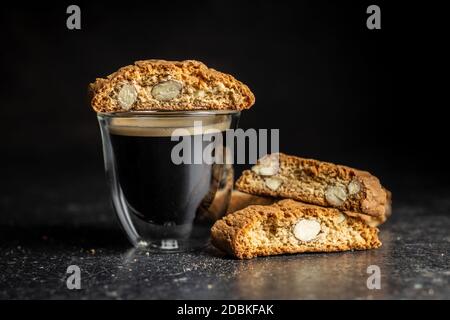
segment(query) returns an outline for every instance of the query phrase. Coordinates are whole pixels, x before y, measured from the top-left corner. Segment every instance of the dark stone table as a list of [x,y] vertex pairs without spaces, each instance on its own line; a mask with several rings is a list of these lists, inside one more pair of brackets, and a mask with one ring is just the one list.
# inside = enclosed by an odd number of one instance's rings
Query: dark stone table
[[[394,189],[394,215],[381,229],[382,249],[368,251],[324,254],[306,254],[261,258],[245,261],[234,260],[226,257],[212,247],[195,253],[153,255],[130,247],[118,226],[109,203],[107,190],[101,173],[68,173],[50,176],[45,174],[35,175],[32,183],[29,179],[29,173],[20,171],[7,174],[7,186],[0,195],[0,299],[244,299],[435,299],[450,298],[449,278],[450,218],[450,193],[448,188],[418,189],[408,184],[396,186],[397,191],[409,185],[412,191],[397,197]],[[78,265],[81,270],[81,290],[69,290],[66,286],[66,270],[69,265]],[[381,289],[368,290],[366,283],[368,276],[367,269],[370,265],[379,266],[381,273]]]

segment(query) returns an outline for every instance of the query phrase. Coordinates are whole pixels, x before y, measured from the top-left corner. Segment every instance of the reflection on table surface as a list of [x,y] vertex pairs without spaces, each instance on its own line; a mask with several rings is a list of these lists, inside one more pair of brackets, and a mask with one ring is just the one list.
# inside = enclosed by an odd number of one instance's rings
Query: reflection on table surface
[[[210,246],[199,252],[166,254],[153,254],[143,249],[137,250],[129,247],[120,230],[109,227],[102,228],[88,224],[73,229],[56,225],[44,229],[13,226],[0,226],[0,298],[113,299],[335,299],[449,298],[449,281],[450,275],[448,254],[450,217],[422,217],[387,222],[379,234],[384,246],[375,250],[334,253],[302,254],[255,258],[251,260],[237,260],[226,256],[216,249]],[[80,266],[82,291],[68,290],[66,286],[67,268],[70,264]],[[371,274],[367,273],[369,266],[379,266],[381,277],[381,288],[372,290],[367,288],[367,281]]]

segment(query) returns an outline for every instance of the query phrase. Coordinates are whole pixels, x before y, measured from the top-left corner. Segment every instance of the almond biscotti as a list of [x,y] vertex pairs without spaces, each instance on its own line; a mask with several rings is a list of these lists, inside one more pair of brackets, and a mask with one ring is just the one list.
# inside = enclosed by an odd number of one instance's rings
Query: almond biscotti
[[371,249],[380,247],[381,243],[378,237],[378,229],[367,225],[357,218],[350,217],[344,214],[338,209],[322,207],[300,203],[290,199],[286,199],[271,205],[253,205],[228,215],[215,223],[211,231],[212,243],[218,248],[240,259],[248,259],[253,257],[293,253],[314,252],[328,252]]
[[390,193],[384,189],[377,178],[369,173],[344,166],[325,162],[277,153],[263,157],[251,170],[244,171],[236,183],[236,188],[241,191],[256,195],[262,195],[283,198],[289,198],[307,203],[328,207],[338,208],[342,210],[365,214],[371,216],[385,218],[390,212]]
[[243,209],[251,205],[267,205],[272,204],[280,200],[275,198],[264,196],[259,196],[250,194],[236,190],[233,190],[231,196],[231,197],[227,211],[227,213],[232,213],[239,210]]
[[179,61],[151,60],[138,61],[131,65],[122,68],[110,75],[106,79],[100,78],[90,85],[91,105],[96,112],[113,112],[159,110],[240,110],[249,108],[255,103],[255,97],[247,86],[230,75],[209,68],[201,62],[193,60]]
[[[250,194],[236,190],[233,190],[227,212],[228,214],[245,208],[251,205],[270,205],[282,199],[267,196],[261,196]],[[385,215],[375,217],[364,214],[347,211],[343,211],[346,215],[357,218],[361,220],[368,225],[372,227],[376,227],[380,225],[386,221],[390,214],[390,201]]]

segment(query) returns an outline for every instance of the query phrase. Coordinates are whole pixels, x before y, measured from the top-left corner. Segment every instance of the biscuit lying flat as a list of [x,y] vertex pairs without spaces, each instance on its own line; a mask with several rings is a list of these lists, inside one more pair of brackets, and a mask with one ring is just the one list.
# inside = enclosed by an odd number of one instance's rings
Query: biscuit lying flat
[[251,194],[293,199],[308,203],[335,208],[382,218],[390,213],[390,193],[383,188],[376,177],[367,172],[354,169],[345,166],[287,155],[280,153],[264,157],[250,170],[244,171],[236,183],[236,189]]
[[[266,196],[259,196],[246,193],[236,190],[232,192],[230,203],[228,208],[227,213],[232,213],[239,210],[243,209],[251,205],[270,205],[282,199]],[[357,213],[349,211],[343,211],[346,215],[357,218],[361,220],[368,225],[372,227],[376,227],[383,223],[387,220],[388,215],[378,216],[379,217],[370,216],[365,214]],[[386,213],[390,213],[390,210]]]
[[218,248],[240,259],[246,259],[258,256],[263,256],[292,253],[313,252],[327,252],[370,249],[380,247],[381,243],[378,238],[378,229],[370,227],[358,219],[346,216],[336,209],[304,204],[288,199],[266,206],[254,205],[226,216],[214,224],[211,231],[212,243]]
[[192,60],[180,61],[147,60],[138,61],[133,65],[127,66],[110,75],[105,79],[100,78],[90,85],[91,103],[94,110],[98,112],[113,112],[155,110],[239,110],[246,109],[252,106],[255,100],[254,96],[248,87],[230,75],[222,73],[208,67],[199,61]]

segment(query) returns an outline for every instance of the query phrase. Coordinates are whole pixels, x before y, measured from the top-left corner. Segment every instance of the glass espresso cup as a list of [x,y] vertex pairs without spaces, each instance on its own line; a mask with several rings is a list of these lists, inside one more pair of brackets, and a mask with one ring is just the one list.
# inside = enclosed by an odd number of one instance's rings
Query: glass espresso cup
[[[113,207],[128,238],[135,247],[145,247],[149,250],[157,252],[174,252],[187,251],[203,247],[208,242],[211,224],[226,213],[233,186],[233,167],[226,159],[227,155],[225,130],[236,128],[240,113],[233,111],[146,111],[125,113],[97,113],[101,130],[106,174],[112,196]],[[214,157],[204,158],[212,149]],[[223,138],[217,140],[217,135]],[[213,140],[214,147],[210,148]]]

